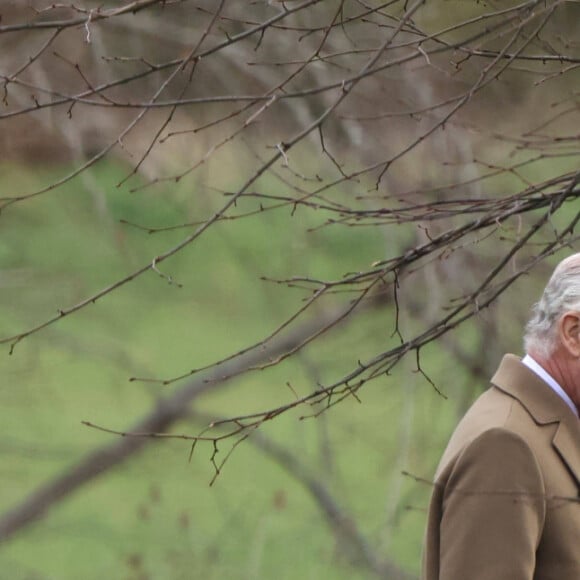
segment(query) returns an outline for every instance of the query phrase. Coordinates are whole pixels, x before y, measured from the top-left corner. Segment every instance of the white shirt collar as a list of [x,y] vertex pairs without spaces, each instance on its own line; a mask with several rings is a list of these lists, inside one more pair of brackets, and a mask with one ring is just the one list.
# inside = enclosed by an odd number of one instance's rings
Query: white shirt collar
[[577,417],[579,417],[579,413],[577,408],[569,396],[552,376],[538,363],[528,354],[520,361],[531,370],[534,372],[558,394],[567,404]]

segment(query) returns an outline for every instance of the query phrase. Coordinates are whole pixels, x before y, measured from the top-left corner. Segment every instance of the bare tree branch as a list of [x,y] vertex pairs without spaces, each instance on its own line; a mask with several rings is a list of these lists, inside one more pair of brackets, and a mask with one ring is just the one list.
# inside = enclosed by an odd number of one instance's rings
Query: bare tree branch
[[227,361],[215,367],[204,375],[182,386],[172,395],[160,400],[152,412],[138,421],[126,431],[127,437],[121,438],[90,453],[83,458],[73,467],[35,490],[21,503],[0,517],[0,541],[5,541],[18,531],[42,517],[54,506],[88,482],[114,468],[152,442],[156,434],[161,434],[169,429],[173,423],[188,416],[191,403],[205,392],[226,386],[237,376],[251,366],[257,365],[293,348],[307,337],[341,316],[335,311],[323,313],[317,318],[307,323],[284,336],[270,342],[268,346],[249,352],[235,360]]

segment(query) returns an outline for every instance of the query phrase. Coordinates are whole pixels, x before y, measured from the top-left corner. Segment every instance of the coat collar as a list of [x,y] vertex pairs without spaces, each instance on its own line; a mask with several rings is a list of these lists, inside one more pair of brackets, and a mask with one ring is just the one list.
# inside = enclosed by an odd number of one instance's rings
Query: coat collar
[[509,354],[504,356],[499,368],[491,381],[493,385],[520,402],[537,424],[542,425],[553,423],[558,423],[558,427],[551,442],[580,485],[580,421],[562,399],[535,373],[523,364],[518,357]]

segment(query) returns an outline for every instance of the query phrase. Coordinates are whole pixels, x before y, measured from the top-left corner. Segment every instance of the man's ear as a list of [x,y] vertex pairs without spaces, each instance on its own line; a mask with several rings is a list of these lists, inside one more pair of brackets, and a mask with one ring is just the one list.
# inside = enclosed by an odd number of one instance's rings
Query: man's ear
[[564,314],[560,320],[560,337],[563,345],[571,356],[580,357],[580,312],[576,311],[571,311]]

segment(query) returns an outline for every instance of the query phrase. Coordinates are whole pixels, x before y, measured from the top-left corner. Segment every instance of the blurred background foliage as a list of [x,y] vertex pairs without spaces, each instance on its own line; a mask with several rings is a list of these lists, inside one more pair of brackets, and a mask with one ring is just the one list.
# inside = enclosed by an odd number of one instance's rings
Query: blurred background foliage
[[[129,286],[63,323],[17,346],[12,356],[3,358],[2,419],[2,505],[7,509],[43,481],[72,465],[90,448],[103,442],[103,435],[80,425],[82,419],[120,429],[143,414],[172,388],[127,381],[130,376],[166,376],[233,352],[270,331],[300,300],[295,291],[257,280],[289,271],[336,276],[373,261],[382,251],[382,237],[374,230],[303,230],[320,222],[308,215],[289,217],[286,209],[219,225],[190,252],[179,256],[169,264],[172,277],[183,287],[172,286],[152,272],[134,288]],[[210,448],[199,447],[189,464],[189,443],[165,441],[151,445],[145,453],[87,487],[42,522],[3,546],[0,559],[12,578],[156,578],[353,577],[317,508],[300,484],[247,442],[238,448],[211,489]],[[354,400],[318,418],[299,422],[299,411],[263,428],[268,436],[291,448],[338,495],[371,537],[397,554],[400,561],[415,569],[422,535],[422,510],[428,488],[414,485],[400,473],[403,468],[429,472],[453,414],[423,378],[405,372],[367,390],[358,405]],[[123,168],[111,164],[94,173],[106,197],[111,224],[94,219],[94,200],[76,185],[61,188],[58,201],[46,199],[12,209],[3,237],[2,269],[5,281],[1,290],[6,334],[49,315],[56,304],[70,304],[122,275],[130,266],[156,253],[157,236],[117,225],[119,219],[142,221],[185,218],[184,205],[178,194],[162,198],[119,191],[115,187]],[[391,341],[392,309],[367,314],[298,357],[268,371],[253,373],[222,392],[207,395],[196,407],[208,414],[233,415],[277,405],[288,398],[287,380],[300,392],[319,381],[337,378],[350,369],[351,360],[337,353],[353,351],[364,358]],[[3,172],[14,188],[34,178],[13,166]],[[176,425],[175,432],[197,432],[203,424],[193,419]],[[400,490],[402,505],[390,498],[390,487]],[[164,234],[163,245],[176,233]]]
[[[0,579],[345,579],[417,577],[430,479],[451,429],[472,400],[482,391],[504,351],[521,352],[521,328],[555,260],[577,247],[578,95],[578,2],[381,2],[367,1],[257,2],[173,1],[38,3],[12,0],[0,7],[0,70],[4,91],[0,130],[0,306],[5,356],[1,357],[0,454]],[[464,298],[471,296],[469,320],[402,358],[337,405],[318,415],[328,401],[301,404],[278,416],[236,447],[236,438],[219,443],[218,461],[234,450],[214,482],[213,443],[200,441],[190,459],[191,440],[150,438],[144,448],[61,498],[12,536],[2,523],[45,483],[74,468],[91,452],[119,438],[80,424],[83,420],[121,432],[162,406],[189,380],[160,383],[244,350],[279,328],[329,280],[337,283],[288,327],[294,328],[334,312],[362,294],[368,286],[343,282],[355,273],[365,275],[393,262],[402,267],[377,273],[358,311],[289,358],[209,387],[167,428],[172,434],[198,435],[213,419],[265,412],[339,381],[366,362],[431,329]],[[149,264],[146,272],[90,305],[19,341],[9,357],[11,339]],[[412,253],[465,224],[498,215],[494,225],[439,246],[415,260]],[[198,238],[155,267],[155,260],[218,213],[234,196],[237,202]],[[375,54],[377,72],[351,81]],[[486,306],[485,301],[512,276],[522,276]],[[245,38],[244,33],[274,17],[280,20]],[[378,48],[391,34],[396,41],[383,54]],[[516,211],[529,200],[538,203],[534,211]],[[493,285],[476,290],[489,276]]]

